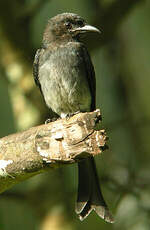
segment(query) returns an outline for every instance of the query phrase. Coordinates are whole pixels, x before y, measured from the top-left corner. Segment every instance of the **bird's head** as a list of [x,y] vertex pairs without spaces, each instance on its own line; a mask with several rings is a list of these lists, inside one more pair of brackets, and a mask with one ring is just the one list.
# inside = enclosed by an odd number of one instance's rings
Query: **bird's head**
[[80,34],[84,34],[88,32],[95,32],[100,33],[100,30],[99,30],[95,27],[87,24],[85,20],[81,17],[76,14],[70,13],[62,13],[64,14],[60,14],[50,19],[46,27],[43,38],[43,42],[44,44],[48,44],[53,41],[67,39],[79,39],[80,35]]

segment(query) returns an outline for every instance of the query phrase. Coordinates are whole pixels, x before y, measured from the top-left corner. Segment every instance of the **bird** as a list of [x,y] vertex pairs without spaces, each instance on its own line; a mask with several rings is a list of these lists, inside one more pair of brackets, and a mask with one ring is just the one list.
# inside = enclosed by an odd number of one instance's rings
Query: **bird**
[[[94,111],[96,108],[96,81],[94,68],[88,51],[83,38],[81,40],[82,35],[85,35],[90,32],[100,33],[100,30],[95,27],[88,24],[85,19],[78,15],[73,13],[61,13],[49,19],[43,34],[42,46],[36,52],[33,65],[33,74],[36,85],[38,86],[44,98],[46,105],[61,118],[64,118],[71,114],[79,112],[85,112]],[[89,157],[83,160],[78,163],[78,193],[75,207],[75,211],[82,222],[91,212],[93,210],[103,219],[107,222],[112,223],[114,222],[112,215],[103,197],[100,186],[95,161],[93,157]]]

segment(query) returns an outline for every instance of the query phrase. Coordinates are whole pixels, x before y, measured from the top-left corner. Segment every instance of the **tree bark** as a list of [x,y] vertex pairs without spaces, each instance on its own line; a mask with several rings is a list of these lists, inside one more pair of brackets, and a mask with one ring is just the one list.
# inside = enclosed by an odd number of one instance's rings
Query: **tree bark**
[[89,156],[94,156],[101,153],[106,147],[106,135],[104,130],[99,130],[99,125],[101,121],[101,117],[100,110],[93,111],[95,112],[80,113],[73,116],[71,118],[59,119],[57,121],[31,128],[29,130],[19,133],[14,134],[4,137],[0,139],[0,193],[6,190],[13,185],[17,183],[35,175],[54,168],[59,167],[66,164],[75,163]]

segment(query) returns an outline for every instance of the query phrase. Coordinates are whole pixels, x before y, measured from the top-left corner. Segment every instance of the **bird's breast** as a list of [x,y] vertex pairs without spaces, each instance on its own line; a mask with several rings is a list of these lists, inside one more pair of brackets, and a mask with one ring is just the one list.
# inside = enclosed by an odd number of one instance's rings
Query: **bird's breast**
[[91,101],[91,95],[87,79],[87,75],[84,61],[84,57],[80,56],[80,53],[74,48],[68,47],[57,49],[53,52],[50,52],[45,54],[47,57],[39,69],[39,78],[43,94],[47,105],[55,112],[60,115],[63,114],[73,113],[77,111],[90,111]]

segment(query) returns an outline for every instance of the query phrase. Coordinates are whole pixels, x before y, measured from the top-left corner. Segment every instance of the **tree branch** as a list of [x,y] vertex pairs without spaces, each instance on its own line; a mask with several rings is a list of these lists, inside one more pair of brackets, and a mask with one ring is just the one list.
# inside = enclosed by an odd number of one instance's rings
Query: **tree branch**
[[101,120],[100,110],[97,110],[93,112],[84,113],[80,113],[70,118],[66,119],[60,119],[54,122],[47,124],[35,127],[23,132],[7,136],[0,139],[0,193],[6,190],[13,185],[30,177],[37,174],[41,173],[50,169],[58,167],[65,164],[75,163],[84,158],[90,156],[94,156],[101,153],[106,147],[106,135],[104,130],[96,130]]

